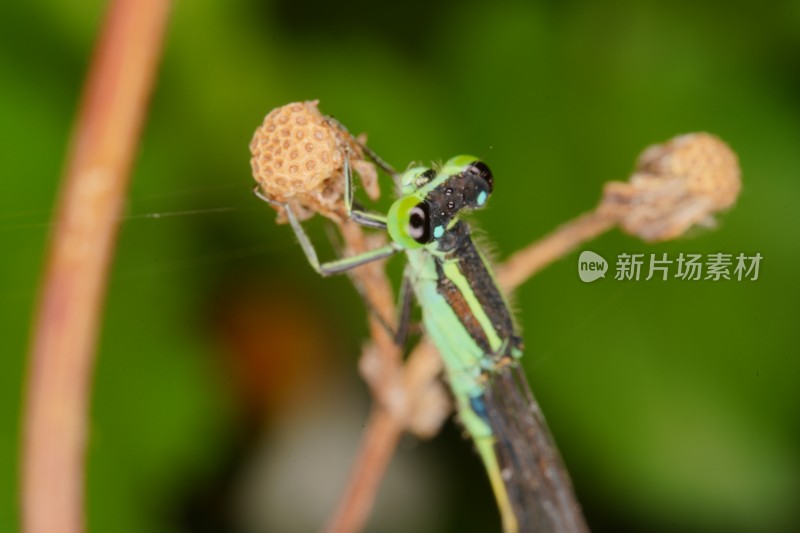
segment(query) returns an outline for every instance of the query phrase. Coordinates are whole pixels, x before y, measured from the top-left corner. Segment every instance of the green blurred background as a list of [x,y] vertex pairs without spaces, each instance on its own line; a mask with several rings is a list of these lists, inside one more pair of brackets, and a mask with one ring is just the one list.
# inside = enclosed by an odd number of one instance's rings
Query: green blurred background
[[[799,288],[798,199],[800,188],[800,2],[460,2],[348,3],[235,1],[175,2],[162,66],[138,157],[111,277],[95,376],[88,457],[88,525],[94,532],[221,531],[314,531],[324,523],[346,478],[370,400],[355,365],[366,332],[364,307],[346,279],[319,279],[307,265],[289,228],[274,224],[273,212],[252,198],[248,142],[269,109],[293,101],[314,99],[355,132],[369,132],[371,147],[397,167],[469,153],[483,157],[495,171],[496,189],[488,209],[474,217],[502,258],[596,204],[604,181],[625,178],[643,147],[689,131],[709,130],[727,141],[741,157],[743,193],[717,229],[671,243],[650,245],[613,231],[585,247],[610,259],[621,253],[759,253],[764,257],[758,281],[579,282],[574,252],[518,289],[515,300],[528,348],[524,364],[573,477],[590,525],[595,531],[800,531]],[[3,120],[0,237],[4,251],[0,279],[0,531],[17,531],[20,415],[30,323],[71,123],[104,5],[99,2],[4,2],[0,8],[0,103]],[[381,492],[368,531],[493,531],[500,524],[479,461],[452,422],[432,443],[404,438]],[[316,219],[308,225],[315,242],[326,242],[324,224]]]

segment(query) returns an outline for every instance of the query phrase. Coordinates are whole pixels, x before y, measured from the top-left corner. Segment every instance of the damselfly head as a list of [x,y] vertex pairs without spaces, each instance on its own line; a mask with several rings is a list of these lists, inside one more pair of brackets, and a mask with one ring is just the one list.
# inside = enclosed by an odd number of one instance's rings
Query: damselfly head
[[486,164],[472,156],[458,156],[449,160],[439,168],[415,167],[405,172],[401,179],[400,184],[403,196],[392,205],[388,217],[388,227],[391,237],[397,242],[407,248],[419,248],[440,238],[457,222],[460,212],[465,209],[470,210],[479,208],[485,205],[493,189],[493,175]]

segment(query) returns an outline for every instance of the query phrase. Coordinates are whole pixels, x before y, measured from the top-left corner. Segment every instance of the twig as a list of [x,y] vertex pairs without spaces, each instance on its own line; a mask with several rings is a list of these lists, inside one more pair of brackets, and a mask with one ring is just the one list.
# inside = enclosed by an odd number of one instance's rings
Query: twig
[[[731,206],[739,190],[738,165],[735,156],[723,142],[705,133],[678,137],[667,144],[651,147],[640,158],[638,171],[628,183],[608,183],[599,207],[558,228],[555,232],[513,256],[497,273],[502,288],[508,290],[588,240],[618,225],[623,230],[650,241],[674,238],[696,223],[703,223],[714,211]],[[352,276],[374,312],[369,320],[373,341],[364,349],[360,362],[361,374],[370,386],[375,401],[347,487],[326,530],[332,533],[359,531],[365,525],[380,480],[388,466],[393,449],[403,431],[409,430],[423,437],[434,436],[452,408],[438,378],[443,366],[431,344],[424,342],[413,351],[405,365],[385,326],[393,327],[391,286],[379,263],[359,267]],[[364,140],[355,140],[338,122],[323,116],[317,108],[318,101],[288,104],[269,112],[250,143],[252,172],[265,198],[278,210],[279,221],[309,217],[318,212],[338,223],[350,254],[378,248],[367,244],[363,232],[350,220],[351,180],[346,178],[351,167],[357,170],[371,198],[377,196],[375,165],[365,157]],[[561,487],[572,501],[565,507],[583,530],[583,522],[564,471]],[[311,263],[318,266],[318,260],[301,228],[293,226]],[[551,438],[541,441],[542,457],[559,457]],[[530,409],[539,412],[532,395]]]
[[119,218],[130,170],[162,46],[169,5],[168,0],[117,0],[110,4],[87,79],[73,136],[34,328],[30,355],[25,418],[22,478],[22,518],[24,530],[29,533],[79,532],[83,530],[84,457],[90,386],[96,340],[108,269],[113,252]]
[[[335,221],[344,239],[346,255],[356,255],[381,245],[364,233],[361,227],[349,220],[345,206],[345,160],[357,171],[368,194],[374,199],[379,193],[376,170],[372,164],[364,160],[361,145],[338,122],[322,115],[317,108],[317,101],[285,105],[270,112],[256,131],[250,145],[253,174],[265,198],[269,198],[278,211],[278,222],[287,221],[285,209],[290,209],[302,220],[318,212]],[[390,283],[381,261],[364,265],[350,272],[354,282],[372,309],[370,316],[371,341],[364,348],[360,362],[361,374],[369,385],[375,400],[353,473],[336,512],[328,525],[328,531],[353,531],[361,529],[367,520],[380,481],[398,440],[406,426],[404,420],[405,397],[403,380],[402,353],[385,327],[394,328],[394,300]]]
[[[362,529],[369,515],[381,480],[405,426],[401,412],[403,385],[400,379],[402,375],[402,353],[377,317],[381,317],[394,329],[394,303],[391,286],[381,261],[365,265],[351,272],[355,281],[362,289],[373,310],[369,320],[372,340],[364,349],[360,362],[361,374],[370,386],[375,401],[357,454],[358,460],[354,466],[336,512],[332,517],[327,527],[328,532],[355,531]],[[369,243],[360,227],[353,222],[339,224],[348,252],[354,255],[374,247]]]
[[[375,401],[364,429],[354,465],[336,510],[325,529],[329,533],[357,532],[363,529],[367,521],[381,481],[389,465],[400,437],[404,431],[411,430],[419,436],[430,437],[436,434],[442,422],[450,413],[452,409],[447,397],[439,398],[444,401],[431,401],[426,392],[432,390],[441,390],[441,385],[437,378],[442,371],[442,364],[437,352],[429,342],[423,340],[414,350],[404,368],[399,362],[390,365],[394,371],[403,374],[402,399],[398,398],[389,405],[380,401]],[[371,359],[375,356],[366,352],[361,359]]]
[[563,225],[550,234],[514,254],[501,266],[497,270],[498,282],[504,291],[510,291],[523,283],[545,267],[563,257],[583,243],[593,239],[614,227],[617,220],[598,210],[586,213]]
[[[606,184],[603,198],[596,208],[559,227],[555,231],[516,253],[497,269],[498,282],[505,291],[512,290],[548,265],[558,260],[578,247],[615,227],[648,241],[665,240],[678,237],[694,224],[707,223],[714,212],[732,206],[741,187],[737,157],[723,142],[711,135],[701,133],[680,136],[665,144],[649,147],[641,156],[629,183],[613,182]],[[403,409],[389,413],[380,402],[375,406],[365,429],[358,455],[347,486],[336,513],[326,530],[330,533],[347,533],[362,530],[380,480],[388,466],[392,451],[385,448],[395,445],[405,429],[424,437],[435,435],[450,409],[443,409],[435,401],[432,406],[426,393],[438,384],[443,364],[431,344],[424,339],[412,352],[403,368],[405,393]],[[362,359],[375,357],[366,352]]]
[[356,462],[351,470],[348,482],[336,511],[325,529],[328,533],[358,531],[362,530],[369,516],[382,479],[393,455],[400,437],[405,429],[402,420],[395,417],[392,412],[377,405],[372,410],[360,443]]

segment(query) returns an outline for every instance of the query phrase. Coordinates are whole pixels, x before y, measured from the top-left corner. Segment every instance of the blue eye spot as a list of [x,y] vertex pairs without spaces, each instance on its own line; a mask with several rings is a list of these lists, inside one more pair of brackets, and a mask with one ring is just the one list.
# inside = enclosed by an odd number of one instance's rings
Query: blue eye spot
[[435,238],[439,238],[443,235],[445,231],[443,226],[436,226],[433,233]]
[[485,191],[481,191],[483,192],[480,192],[477,198],[477,203],[480,207],[481,206],[486,202],[487,197],[487,193]]

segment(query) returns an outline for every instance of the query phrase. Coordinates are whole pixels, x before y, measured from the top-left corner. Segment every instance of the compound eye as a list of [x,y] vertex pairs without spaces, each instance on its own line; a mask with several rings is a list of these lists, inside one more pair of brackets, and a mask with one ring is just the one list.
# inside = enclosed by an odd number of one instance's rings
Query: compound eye
[[408,233],[417,243],[426,244],[430,242],[430,224],[429,207],[426,202],[421,202],[411,209],[409,213]]
[[476,174],[485,180],[487,184],[488,188],[488,192],[492,193],[493,187],[493,175],[491,171],[487,165],[481,161],[476,161],[470,164],[470,172]]

